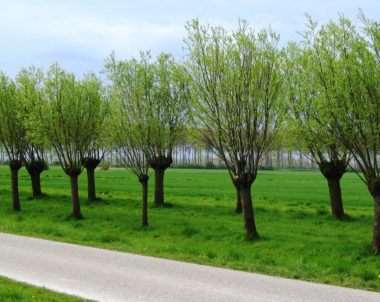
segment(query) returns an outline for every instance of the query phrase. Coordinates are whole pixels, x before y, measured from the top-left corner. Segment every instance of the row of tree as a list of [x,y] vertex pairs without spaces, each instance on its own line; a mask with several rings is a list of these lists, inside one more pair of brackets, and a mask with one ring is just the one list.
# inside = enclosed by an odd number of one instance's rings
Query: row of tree
[[66,72],[55,63],[44,76],[41,70],[32,67],[28,69],[22,69],[13,81],[2,73],[0,77],[0,111],[1,115],[0,132],[0,137],[7,154],[12,177],[12,187],[13,209],[20,210],[18,187],[18,171],[24,164],[31,177],[34,197],[41,196],[40,175],[46,167],[46,150],[53,148],[66,174],[70,176],[72,192],[73,208],[73,214],[75,218],[81,218],[78,190],[78,176],[85,166],[89,174],[93,173],[93,161],[98,159],[102,150],[102,128],[108,108],[103,98],[101,82],[94,74],[87,74],[82,81],[76,80],[74,75]]
[[237,30],[230,32],[221,27],[203,26],[196,19],[188,23],[185,41],[186,59],[179,63],[170,54],[162,54],[153,61],[149,52],[141,52],[139,59],[117,60],[113,53],[107,58],[104,71],[109,82],[105,87],[94,74],[87,74],[81,81],[54,64],[44,76],[39,69],[22,70],[13,81],[1,73],[0,80],[0,138],[10,161],[14,210],[20,210],[17,185],[17,172],[24,163],[32,179],[34,195],[40,195],[39,175],[43,170],[47,149],[53,148],[66,174],[70,176],[74,218],[82,218],[78,194],[78,175],[87,168],[89,200],[96,199],[94,171],[108,149],[118,148],[121,160],[138,177],[143,189],[143,226],[148,224],[147,207],[148,169],[153,168],[155,175],[155,205],[164,205],[164,173],[173,161],[173,150],[181,141],[185,129],[194,142],[204,142],[226,166],[237,193],[237,211],[243,213],[245,230],[249,240],[259,237],[255,224],[251,193],[251,187],[256,178],[260,160],[270,147],[279,131],[306,153],[311,154],[328,182],[333,217],[341,220],[344,216],[340,185],[340,180],[352,158],[359,168],[358,174],[367,186],[374,199],[374,224],[372,246],[375,251],[380,251],[380,179],[378,158],[380,141],[379,54],[379,23],[360,14],[363,30],[359,30],[344,17],[319,27],[310,18],[301,43],[290,42],[283,50],[278,47],[279,36],[271,30],[253,31],[245,21],[240,21]]
[[[181,135],[182,142],[176,144],[173,150],[172,156],[173,160],[171,167],[176,168],[207,168],[211,169],[215,168],[222,169],[226,168],[223,161],[214,154],[212,148],[201,142],[195,143],[193,137],[187,138],[187,129]],[[277,150],[273,149],[273,144],[263,155],[260,160],[260,168],[269,170],[285,168],[286,169],[316,169],[318,168],[312,154],[304,151],[306,150],[298,150],[299,145],[290,140],[284,140],[281,147],[276,145]],[[103,160],[113,167],[123,167],[122,152],[117,148],[107,150],[104,155]],[[55,154],[54,150],[47,150],[47,154],[46,159],[49,165],[59,165],[59,161]],[[0,146],[0,164],[8,165],[9,163],[6,153]],[[352,160],[350,165],[357,167],[356,163]]]

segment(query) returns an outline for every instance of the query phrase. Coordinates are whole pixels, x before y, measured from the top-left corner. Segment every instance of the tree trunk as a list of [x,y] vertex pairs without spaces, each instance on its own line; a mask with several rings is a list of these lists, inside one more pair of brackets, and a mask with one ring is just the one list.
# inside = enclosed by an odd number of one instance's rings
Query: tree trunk
[[373,195],[374,201],[374,225],[373,232],[372,247],[375,252],[378,253],[380,252],[380,192],[377,192],[379,193]]
[[91,201],[95,201],[96,199],[95,177],[94,173],[96,168],[102,160],[95,158],[87,157],[83,159],[83,164],[86,169],[87,174],[88,190],[88,200]]
[[144,226],[148,226],[148,217],[147,213],[148,197],[148,183],[149,177],[146,175],[140,175],[139,178],[139,180],[142,185],[142,191],[143,195],[142,204],[142,225]]
[[42,194],[41,189],[40,176],[41,172],[37,171],[33,171],[32,173],[29,173],[31,178],[33,194],[34,199],[35,198],[40,197]]
[[239,193],[242,206],[242,210],[244,222],[244,225],[247,237],[249,240],[253,240],[259,237],[258,233],[256,229],[254,218],[254,214],[251,195],[251,186],[256,177],[256,174],[248,173],[243,173],[240,175],[236,175],[232,180],[235,186]]
[[155,173],[155,199],[154,201],[156,206],[163,206],[164,204],[164,177],[165,169],[158,167],[154,169]]
[[154,201],[156,206],[164,206],[164,174],[166,169],[170,166],[173,161],[171,156],[166,157],[164,156],[157,156],[159,157],[151,158],[149,161],[150,166],[154,169],[155,173],[155,199]]
[[368,182],[368,187],[374,200],[374,225],[373,230],[372,247],[376,254],[380,254],[380,177],[375,178],[375,179]]
[[244,225],[245,229],[248,239],[252,240],[257,238],[259,237],[258,233],[256,229],[254,218],[254,214],[251,195],[251,185],[247,186],[243,185],[240,189],[240,198],[241,198],[244,222]]
[[237,195],[236,213],[242,213],[242,205],[241,200],[240,193],[238,189],[236,189]]
[[80,203],[78,191],[78,175],[74,174],[75,175],[70,175],[71,188],[71,192],[73,211],[73,217],[77,219],[82,219],[83,217],[80,210]]
[[147,181],[143,183],[142,182],[143,192],[143,198],[142,215],[142,225],[144,226],[148,226],[147,206],[147,202],[148,196],[147,198],[148,192],[148,183]]
[[340,182],[340,178],[329,178],[327,179],[328,183],[329,191],[331,207],[332,215],[335,218],[341,220],[344,218],[344,213],[342,199]]
[[9,164],[11,171],[11,176],[12,192],[12,196],[13,210],[16,211],[20,211],[21,209],[19,197],[18,182],[18,171],[21,167],[22,166],[21,161],[10,161],[10,164]]
[[95,201],[96,199],[95,180],[94,171],[95,173],[95,168],[91,167],[87,167],[86,170],[87,174],[88,190],[88,200],[91,201]]
[[380,194],[379,191],[376,195],[375,193],[373,197],[374,199],[374,225],[373,232],[372,247],[378,254],[380,251]]
[[321,172],[327,180],[329,189],[330,200],[332,215],[335,218],[340,220],[344,218],[344,214],[340,183],[341,178],[346,171],[347,163],[343,160],[334,160],[327,162],[328,161],[323,161],[318,164]]
[[33,197],[36,198],[41,197],[42,193],[41,188],[40,176],[43,171],[47,168],[44,160],[33,160],[29,161],[24,162],[26,169],[28,172],[30,176],[32,185]]

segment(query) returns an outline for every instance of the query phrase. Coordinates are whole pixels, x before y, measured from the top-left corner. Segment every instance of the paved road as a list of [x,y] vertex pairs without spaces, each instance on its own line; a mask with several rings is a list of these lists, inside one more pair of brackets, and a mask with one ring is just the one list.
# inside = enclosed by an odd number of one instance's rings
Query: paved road
[[380,302],[380,293],[377,293],[274,277],[161,259],[100,249],[33,238],[0,233],[0,275],[38,286],[43,286],[52,290],[99,301],[208,301],[271,302],[289,301],[293,302],[315,301]]

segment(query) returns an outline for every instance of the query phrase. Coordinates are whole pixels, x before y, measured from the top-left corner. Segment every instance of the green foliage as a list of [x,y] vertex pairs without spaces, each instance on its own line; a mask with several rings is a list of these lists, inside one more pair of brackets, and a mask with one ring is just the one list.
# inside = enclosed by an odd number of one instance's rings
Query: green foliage
[[93,73],[87,73],[82,83],[87,94],[88,101],[88,105],[92,111],[90,112],[92,121],[91,122],[91,129],[88,130],[91,132],[90,143],[85,153],[84,157],[87,157],[101,160],[109,148],[108,143],[109,130],[107,127],[107,122],[110,117],[111,111],[110,103],[105,94],[105,90],[100,79]]
[[171,168],[180,169],[226,169],[228,168],[224,165],[216,165],[211,162],[209,162],[205,164],[207,165],[197,164],[173,164],[172,163]]
[[[106,72],[112,83],[110,91],[110,97],[114,103],[112,120],[115,130],[114,145],[120,147],[120,145],[138,147],[147,160],[162,156],[171,158],[173,149],[180,139],[186,123],[185,103],[188,93],[187,83],[184,76],[183,68],[177,63],[171,55],[161,54],[155,62],[151,62],[150,52],[142,53],[139,60],[135,59],[124,61],[117,61],[113,53],[106,61]],[[126,160],[132,162],[137,160],[137,155]],[[116,133],[121,131],[121,136]],[[126,153],[131,154],[131,150]]]
[[313,81],[313,74],[315,67],[310,57],[310,50],[302,48],[295,43],[291,42],[287,46],[283,63],[285,96],[288,102],[287,119],[284,129],[287,134],[288,144],[294,149],[301,150],[306,153],[311,153],[318,164],[325,162],[338,161],[349,162],[349,157],[348,151],[339,142],[333,134],[332,123],[331,117],[326,116],[325,109],[320,100],[321,96],[320,85]]
[[180,169],[203,169],[204,167],[203,165],[199,164],[173,164],[172,163],[171,168]]
[[105,171],[109,170],[110,166],[110,162],[106,161],[107,160],[102,160],[100,164],[100,166],[99,164],[101,170]]
[[205,167],[207,169],[215,169],[216,168],[213,162],[206,162]]
[[245,21],[240,21],[237,29],[230,33],[221,27],[201,26],[197,19],[187,24],[188,35],[185,41],[188,53],[187,70],[192,80],[192,101],[189,105],[189,111],[192,116],[193,124],[204,137],[208,144],[225,163],[233,176],[241,176],[246,173],[255,175],[261,154],[266,150],[278,128],[282,118],[282,109],[281,98],[278,98],[282,80],[279,65],[280,53],[277,48],[278,36],[270,30],[263,30],[256,34]]
[[38,136],[33,126],[33,121],[37,106],[41,103],[41,99],[43,96],[43,74],[41,70],[32,66],[28,69],[23,69],[16,75],[17,97],[22,104],[21,114],[26,133],[25,149],[23,155],[23,160],[27,165],[31,166],[37,163],[46,169],[46,150],[50,147],[46,137]]
[[361,17],[364,27],[362,33],[346,18],[341,15],[337,22],[332,21],[318,28],[317,23],[309,19],[309,25],[305,35],[305,46],[311,66],[314,66],[310,76],[310,80],[315,88],[317,96],[318,107],[321,113],[321,122],[329,124],[329,129],[335,140],[340,142],[349,151],[356,160],[364,176],[363,180],[368,184],[376,178],[380,176],[380,172],[377,158],[380,148],[380,78],[379,39],[380,26],[377,21],[367,20],[362,13]]
[[23,112],[22,108],[23,104],[17,96],[16,84],[3,73],[1,71],[0,73],[0,140],[8,156],[9,160],[16,161],[22,160],[26,142],[25,143],[26,132],[23,121]]
[[102,103],[100,91],[100,81],[92,74],[86,75],[84,79],[80,81],[75,79],[74,75],[66,72],[56,64],[50,67],[44,82],[44,97],[40,99],[32,122],[35,130],[35,134],[42,139],[46,138],[53,147],[59,159],[61,166],[68,174],[73,173],[80,173],[83,168],[83,157],[93,145],[95,134],[100,128],[99,120],[103,119]]
[[109,142],[110,146],[118,148],[122,153],[122,159],[125,165],[138,177],[147,175],[149,167],[147,158],[148,151],[152,138],[150,128],[150,117],[146,115],[150,110],[147,104],[154,103],[152,96],[154,95],[153,88],[153,80],[154,76],[149,64],[149,54],[142,54],[140,63],[135,59],[128,61],[117,61],[113,53],[106,62],[106,72],[112,83],[108,91],[111,102],[112,114],[107,123],[109,131]]
[[167,157],[171,157],[172,150],[179,141],[186,124],[187,120],[185,112],[186,109],[185,104],[189,94],[189,84],[182,66],[177,63],[171,55],[165,54],[161,54],[154,65],[155,75],[155,99],[154,103],[149,105],[150,109],[148,112],[149,119],[152,123],[150,129],[153,141],[149,150],[149,157],[152,158],[163,155]]

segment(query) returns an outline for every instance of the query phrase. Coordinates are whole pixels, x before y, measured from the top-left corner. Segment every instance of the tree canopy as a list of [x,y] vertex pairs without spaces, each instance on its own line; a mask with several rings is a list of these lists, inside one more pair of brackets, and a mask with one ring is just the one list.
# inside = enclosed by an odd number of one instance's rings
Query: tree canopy
[[374,213],[375,219],[372,246],[374,250],[380,251],[380,166],[378,160],[378,156],[380,148],[380,73],[379,48],[380,26],[378,22],[366,19],[362,13],[363,30],[359,31],[347,18],[342,15],[336,23],[332,21],[318,28],[316,22],[309,20],[308,30],[305,34],[305,42],[312,63],[315,67],[311,80],[318,86],[320,108],[326,118],[325,122],[329,123],[335,139],[341,143],[352,155],[361,170],[358,175],[366,184],[374,199]]
[[250,189],[252,184],[256,177],[259,160],[268,147],[282,120],[282,104],[279,95],[282,82],[282,76],[280,70],[280,52],[277,47],[279,37],[269,29],[255,33],[245,21],[240,21],[238,29],[230,33],[221,27],[201,26],[197,19],[187,24],[188,35],[185,41],[188,54],[187,69],[192,81],[192,90],[193,100],[190,104],[190,109],[194,126],[198,128],[218,156],[223,160],[227,167],[234,184],[241,193],[246,232],[250,239],[257,237],[257,233],[254,220]]

